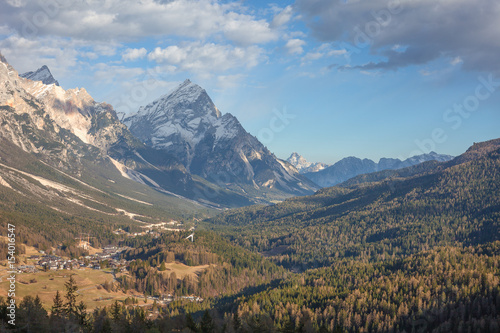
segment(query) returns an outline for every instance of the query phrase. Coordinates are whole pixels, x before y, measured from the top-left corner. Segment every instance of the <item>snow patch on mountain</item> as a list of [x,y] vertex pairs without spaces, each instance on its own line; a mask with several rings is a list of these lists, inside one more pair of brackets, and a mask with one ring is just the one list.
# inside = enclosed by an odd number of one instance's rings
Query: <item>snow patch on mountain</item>
[[312,193],[317,187],[306,179],[299,175],[297,170],[291,165],[278,159],[253,136],[248,133],[234,116],[229,113],[222,115],[204,89],[187,79],[174,91],[164,95],[146,106],[140,108],[136,114],[130,116],[123,120],[133,134],[142,142],[156,149],[161,149],[177,157],[188,171],[211,181],[219,182],[218,179],[228,179],[218,185],[225,186],[235,186],[250,185],[257,189],[277,184],[282,187],[278,191],[289,193],[300,194]]
[[286,160],[297,169],[299,173],[316,172],[324,169],[329,166],[328,165],[324,163],[319,163],[321,162],[316,163],[310,162],[300,155],[295,152],[290,155],[290,157]]

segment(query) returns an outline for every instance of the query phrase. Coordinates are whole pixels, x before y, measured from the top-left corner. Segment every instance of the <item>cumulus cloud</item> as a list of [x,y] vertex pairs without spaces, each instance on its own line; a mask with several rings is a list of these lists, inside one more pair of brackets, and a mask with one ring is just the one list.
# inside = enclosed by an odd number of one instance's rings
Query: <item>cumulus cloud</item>
[[301,54],[304,52],[303,47],[306,43],[304,40],[298,39],[292,39],[288,40],[285,46],[289,54]]
[[264,50],[258,46],[242,47],[236,47],[229,45],[223,45],[211,43],[191,42],[193,43],[185,43],[181,45],[172,45],[165,48],[158,47],[152,52],[148,53],[148,59],[161,64],[166,64],[174,66],[181,70],[190,71],[202,74],[207,74],[215,72],[222,72],[236,68],[250,68],[256,66],[264,57]]
[[[466,0],[441,1],[429,0],[381,0],[359,1],[297,0],[295,8],[304,18],[316,37],[321,40],[332,42],[346,42],[358,49],[368,47],[372,54],[385,56],[386,61],[369,63],[361,66],[352,66],[365,70],[379,69],[392,70],[411,65],[424,64],[439,58],[461,59],[463,68],[470,70],[485,71],[498,71],[498,54],[500,54],[500,20],[500,2],[496,0],[484,0],[479,2]],[[399,44],[405,48],[399,52],[390,49]]]
[[327,43],[323,43],[318,47],[305,54],[301,59],[301,65],[305,65],[305,64],[313,62],[323,58],[339,56],[347,54],[347,50],[343,49],[333,49],[331,45]]
[[133,79],[144,74],[145,73],[144,69],[140,68],[130,68],[122,66],[110,65],[103,63],[98,63],[95,67],[94,77],[96,81],[107,83],[112,83],[118,81],[125,81]]
[[[124,42],[134,39],[149,36],[168,36],[172,35],[195,38],[204,38],[217,34],[222,34],[228,39],[237,43],[265,43],[278,38],[277,32],[271,28],[270,24],[266,21],[244,13],[244,7],[234,3],[222,3],[212,0],[176,0],[168,1],[140,0],[72,1],[70,5],[61,0],[45,2],[35,1],[12,1],[6,2],[0,2],[0,22],[15,30],[19,35],[28,38],[33,38],[46,35],[76,38],[86,40],[112,40]],[[285,17],[281,17],[280,21],[285,21]]]
[[0,49],[2,53],[13,67],[21,73],[35,70],[44,65],[48,65],[56,78],[60,77],[66,74],[68,69],[77,65],[79,54],[77,50],[81,42],[76,41],[70,41],[62,39],[54,39],[44,38],[33,40],[20,37],[16,35],[12,35],[7,38],[0,40]]
[[266,43],[278,39],[279,36],[277,31],[271,29],[269,23],[264,20],[256,20],[251,16],[234,13],[228,13],[226,20],[222,25],[222,30],[226,38],[239,44],[255,44]]
[[[292,11],[292,7],[287,7],[274,16],[273,25],[266,19],[251,11],[238,1],[221,2],[214,0],[117,0],[98,1],[82,0],[68,2],[64,0],[38,1],[18,0],[0,1],[0,34],[8,34],[11,42],[4,40],[0,45],[6,55],[11,54],[21,68],[25,68],[30,57],[43,58],[43,54],[48,54],[46,45],[51,47],[57,59],[63,50],[66,54],[67,59],[49,60],[44,63],[53,63],[59,67],[66,65],[66,70],[80,62],[98,59],[102,56],[110,57],[115,56],[118,50],[122,49],[121,59],[125,62],[130,62],[145,58],[149,52],[144,48],[124,48],[129,43],[151,38],[170,41],[188,41],[199,40],[199,42],[180,42],[176,49],[169,47],[151,52],[149,59],[161,63],[169,70],[192,70],[198,73],[213,73],[234,68],[246,68],[256,66],[263,58],[264,51],[261,45],[279,40],[285,32],[281,26],[287,22]],[[26,44],[18,50],[12,49],[22,42]]]
[[147,50],[144,48],[137,49],[135,48],[129,48],[125,50],[125,51],[122,55],[122,60],[127,61],[133,61],[144,58],[147,54]]
[[274,17],[271,23],[272,28],[273,27],[279,27],[284,25],[290,21],[293,15],[293,10],[292,6],[287,6],[281,11],[276,15]]

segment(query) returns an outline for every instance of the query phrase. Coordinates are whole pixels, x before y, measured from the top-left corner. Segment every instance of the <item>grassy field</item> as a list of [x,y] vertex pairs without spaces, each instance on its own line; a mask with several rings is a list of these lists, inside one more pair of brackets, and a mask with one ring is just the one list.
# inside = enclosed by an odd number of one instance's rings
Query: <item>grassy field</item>
[[[115,300],[122,301],[129,296],[138,297],[142,297],[142,295],[129,291],[127,294],[122,291],[107,291],[101,286],[106,282],[113,282],[113,276],[110,270],[95,270],[86,268],[81,270],[62,270],[32,273],[27,273],[17,274],[16,297],[19,300],[28,295],[34,296],[38,295],[46,309],[49,311],[53,303],[53,299],[58,289],[64,296],[65,290],[64,285],[72,275],[76,282],[80,296],[78,301],[83,300],[89,310],[99,307],[110,306]],[[174,271],[178,279],[182,279],[189,274],[196,282],[199,273],[206,269],[210,265],[192,266],[187,266],[181,263],[168,263],[166,266],[167,270],[161,273],[170,275]],[[0,296],[6,298],[8,293],[7,268],[4,261],[0,265]],[[143,304],[143,298],[141,298],[139,304]],[[151,303],[150,299],[147,303]]]
[[[58,289],[63,295],[65,291],[64,285],[68,280],[72,274],[79,288],[79,301],[82,299],[89,309],[106,306],[111,304],[116,300],[123,300],[132,294],[126,294],[122,292],[108,292],[100,285],[112,281],[113,277],[110,271],[86,269],[81,270],[66,270],[17,274],[16,297],[18,300],[28,295],[38,295],[46,309],[50,309],[52,305],[52,301]],[[0,296],[7,297],[8,282],[5,277],[7,269],[4,267],[0,267],[0,276],[2,276],[0,284]]]
[[172,272],[176,272],[175,273],[178,279],[183,279],[186,275],[190,275],[196,282],[198,279],[198,274],[202,272],[204,270],[209,267],[209,265],[193,266],[188,266],[181,263],[175,262],[173,263],[169,263],[165,264],[166,268],[167,268],[166,271],[161,272],[164,274],[168,274],[169,277]]

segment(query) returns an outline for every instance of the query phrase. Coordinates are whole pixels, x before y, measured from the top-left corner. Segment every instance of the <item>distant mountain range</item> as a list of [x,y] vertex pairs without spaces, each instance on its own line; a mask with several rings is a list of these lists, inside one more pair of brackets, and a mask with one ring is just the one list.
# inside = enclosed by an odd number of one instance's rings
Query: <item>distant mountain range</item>
[[431,153],[414,156],[403,161],[399,159],[389,158],[381,158],[378,163],[368,159],[362,159],[354,157],[347,157],[330,166],[323,163],[310,163],[297,153],[294,153],[286,160],[291,164],[302,174],[315,183],[323,187],[328,187],[337,185],[359,175],[372,173],[384,170],[395,170],[400,169],[430,161],[445,162],[453,159],[454,156],[438,154],[432,151]]

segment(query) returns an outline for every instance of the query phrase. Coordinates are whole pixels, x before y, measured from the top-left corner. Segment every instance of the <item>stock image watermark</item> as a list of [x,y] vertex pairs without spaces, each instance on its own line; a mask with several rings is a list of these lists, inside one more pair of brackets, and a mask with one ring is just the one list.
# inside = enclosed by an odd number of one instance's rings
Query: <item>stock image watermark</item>
[[273,109],[273,115],[269,121],[268,126],[261,129],[258,133],[257,137],[261,143],[266,144],[271,143],[274,139],[276,134],[281,132],[286,129],[287,126],[290,125],[291,121],[296,118],[296,115],[288,112],[286,108],[281,109],[283,110],[279,110]]
[[358,25],[353,28],[353,36],[352,40],[353,44],[346,42],[342,42],[338,45],[345,50],[344,57],[350,62],[352,54],[359,54],[365,48],[374,43],[374,40],[381,34],[383,30],[389,27],[393,20],[393,17],[403,12],[404,8],[401,0],[391,0],[387,2],[386,7],[377,11],[373,10],[370,13],[373,19],[368,21],[362,26]]
[[111,102],[116,111],[129,115],[136,111],[141,103],[148,101],[151,97],[152,92],[157,88],[160,82],[159,77],[164,74],[158,66],[153,68],[148,68],[139,81],[129,88],[127,92],[122,94],[118,97],[113,99]]
[[7,256],[7,263],[9,270],[7,271],[8,275],[7,279],[8,283],[8,301],[7,310],[8,324],[15,326],[16,312],[16,272],[17,274],[16,265],[16,261],[15,257],[16,253],[16,241],[15,226],[9,223],[7,226],[8,249]]
[[477,78],[478,83],[472,93],[463,98],[461,102],[456,103],[451,107],[445,110],[442,116],[443,121],[448,125],[449,129],[447,130],[442,127],[437,127],[432,130],[428,138],[422,139],[416,139],[414,142],[418,149],[410,153],[409,157],[421,154],[427,154],[433,151],[435,151],[439,144],[445,143],[448,139],[448,134],[450,130],[455,131],[459,130],[463,124],[464,120],[469,119],[473,114],[479,110],[481,103],[489,99],[497,91],[500,86],[500,80],[496,78],[491,73],[487,77],[481,76]]
[[[414,140],[417,149],[413,151],[405,157],[401,156],[397,157],[401,160],[412,157],[417,155],[428,154],[434,151],[435,152],[440,144],[444,144],[448,140],[450,131],[456,131],[461,128],[465,120],[470,118],[473,114],[479,110],[481,103],[487,100],[498,91],[500,84],[500,79],[495,78],[491,73],[486,76],[479,76],[477,79],[478,83],[475,87],[472,93],[464,97],[461,102],[454,103],[451,107],[446,109],[443,113],[442,118],[444,122],[448,125],[448,128],[444,127],[437,127],[432,130],[427,138]],[[390,188],[391,192],[395,192],[398,182],[394,180],[388,180],[387,184]]]
[[52,20],[60,14],[60,10],[71,5],[71,1],[63,0],[40,0],[35,2],[41,7],[37,12],[30,16],[22,16],[23,24],[21,30],[23,37],[28,38],[32,38],[38,35],[39,31],[44,27],[48,25]]

